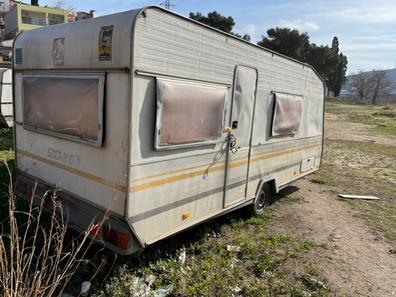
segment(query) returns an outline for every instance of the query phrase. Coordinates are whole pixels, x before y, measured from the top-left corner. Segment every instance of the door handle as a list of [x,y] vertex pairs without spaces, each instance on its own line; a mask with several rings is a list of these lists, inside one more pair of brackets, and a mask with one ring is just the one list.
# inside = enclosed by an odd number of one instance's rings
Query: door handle
[[232,124],[232,129],[235,130],[238,128],[238,121],[233,121]]

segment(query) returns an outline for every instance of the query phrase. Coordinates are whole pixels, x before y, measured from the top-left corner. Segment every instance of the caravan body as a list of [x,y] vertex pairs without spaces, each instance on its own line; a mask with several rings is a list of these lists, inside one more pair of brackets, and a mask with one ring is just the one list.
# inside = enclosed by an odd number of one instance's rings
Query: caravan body
[[0,104],[1,102],[0,109],[0,123],[5,126],[9,127],[13,127],[13,104],[12,81],[12,69],[8,68],[0,68]]
[[268,183],[277,191],[294,180],[317,170],[320,166],[323,143],[324,88],[322,80],[310,66],[303,64],[158,7],[150,7],[73,23],[56,25],[23,33],[14,41],[16,162],[19,173],[19,192],[28,196],[35,181],[39,181],[39,192],[56,187],[68,211],[70,225],[82,229],[94,218],[110,208],[110,223],[102,234],[107,245],[120,253],[127,254],[218,215],[252,202],[263,184]]

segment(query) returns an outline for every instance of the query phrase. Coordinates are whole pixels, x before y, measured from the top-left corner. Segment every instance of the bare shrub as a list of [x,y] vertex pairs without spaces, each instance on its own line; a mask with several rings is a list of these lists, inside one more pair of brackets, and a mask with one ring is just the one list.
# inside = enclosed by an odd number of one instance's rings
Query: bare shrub
[[[31,297],[60,296],[80,265],[84,261],[88,248],[92,243],[89,237],[93,230],[99,226],[92,223],[79,237],[69,241],[66,234],[68,227],[63,212],[62,204],[57,198],[56,193],[48,192],[40,199],[35,199],[35,186],[27,210],[18,210],[16,206],[16,198],[10,170],[8,169],[10,180],[8,190],[9,201],[8,210],[8,217],[2,223],[2,231],[0,235],[0,296],[7,297]],[[46,208],[49,212],[44,211]]]
[[354,95],[358,103],[372,104],[374,105],[378,103],[378,99],[383,99],[388,97],[390,93],[391,89],[392,81],[388,76],[386,71],[382,70],[377,70],[373,69],[373,70],[369,72],[365,72],[361,70],[357,73],[350,76],[348,80],[349,80],[348,87],[352,95]]

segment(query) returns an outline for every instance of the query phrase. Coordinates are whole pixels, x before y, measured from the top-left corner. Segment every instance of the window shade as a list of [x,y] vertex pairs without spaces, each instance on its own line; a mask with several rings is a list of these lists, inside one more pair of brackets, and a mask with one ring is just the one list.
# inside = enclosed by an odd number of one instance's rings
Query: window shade
[[102,132],[102,114],[103,94],[104,76],[100,75],[72,76],[64,75],[60,76],[56,75],[25,75],[23,78],[23,108],[24,126],[29,129],[33,129],[38,132],[48,132],[57,136],[84,141],[98,145],[101,144]]
[[272,134],[273,136],[289,134],[295,134],[298,130],[301,122],[302,104],[303,97],[298,95],[293,95],[281,93],[274,93],[275,103],[274,118],[273,116]]
[[222,132],[224,107],[226,95],[226,87],[215,87],[184,82],[161,79],[157,79],[157,127],[156,140],[157,148],[176,145],[207,142],[214,141],[220,137]]

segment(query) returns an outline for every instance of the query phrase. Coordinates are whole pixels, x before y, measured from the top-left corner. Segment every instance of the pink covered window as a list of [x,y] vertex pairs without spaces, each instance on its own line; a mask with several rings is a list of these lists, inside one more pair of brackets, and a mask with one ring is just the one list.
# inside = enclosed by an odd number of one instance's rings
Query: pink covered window
[[25,128],[39,132],[73,140],[77,140],[99,146],[102,141],[103,126],[102,122],[103,118],[103,99],[104,75],[60,75],[53,74],[43,75],[23,75],[23,115]]
[[157,79],[157,120],[156,143],[157,149],[174,146],[181,145],[214,142],[220,138],[222,134],[224,109],[227,88],[225,87],[162,79]]
[[275,106],[272,129],[272,134],[273,136],[290,134],[294,134],[298,132],[300,126],[302,109],[302,103],[303,97],[299,95],[295,95],[280,93],[274,93]]

